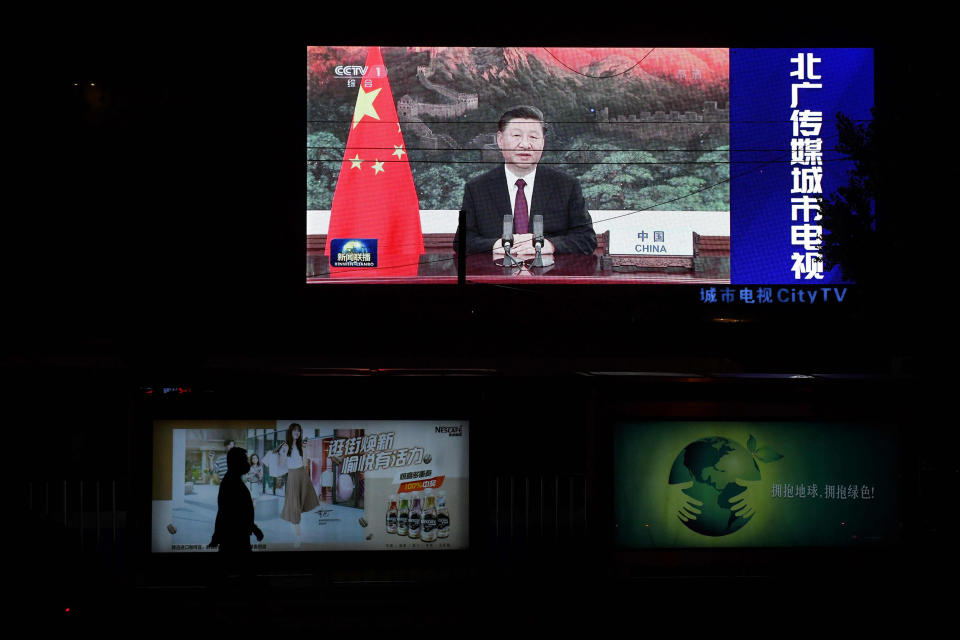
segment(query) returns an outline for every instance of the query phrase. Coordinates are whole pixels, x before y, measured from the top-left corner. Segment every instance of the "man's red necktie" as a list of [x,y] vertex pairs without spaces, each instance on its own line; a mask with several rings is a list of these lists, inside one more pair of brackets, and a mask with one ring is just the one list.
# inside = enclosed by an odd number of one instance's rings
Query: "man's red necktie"
[[515,202],[514,213],[514,229],[516,233],[524,234],[528,233],[529,225],[528,207],[526,198],[524,192],[525,182],[522,178],[515,181],[518,188]]

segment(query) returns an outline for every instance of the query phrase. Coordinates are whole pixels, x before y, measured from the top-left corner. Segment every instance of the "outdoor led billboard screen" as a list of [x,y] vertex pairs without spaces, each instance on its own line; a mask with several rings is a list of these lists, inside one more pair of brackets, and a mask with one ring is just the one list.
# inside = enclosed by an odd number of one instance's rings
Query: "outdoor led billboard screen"
[[460,421],[160,420],[154,422],[152,552],[199,552],[215,550],[210,544],[229,539],[228,525],[242,519],[233,513],[247,513],[240,544],[252,543],[255,551],[467,549],[469,540],[468,423]]
[[899,539],[899,450],[895,430],[888,425],[830,422],[637,421],[617,424],[614,443],[614,501],[616,546],[621,549],[677,547],[817,547],[889,545]]
[[[838,269],[825,270],[818,258],[824,233],[816,200],[844,183],[850,164],[837,153],[836,113],[865,123],[873,105],[873,51],[869,49],[792,49],[312,46],[307,48],[306,214],[308,282],[457,282],[459,257],[467,280],[487,282],[532,275],[516,282],[565,283],[825,284],[842,282]],[[465,256],[457,256],[461,210]]]

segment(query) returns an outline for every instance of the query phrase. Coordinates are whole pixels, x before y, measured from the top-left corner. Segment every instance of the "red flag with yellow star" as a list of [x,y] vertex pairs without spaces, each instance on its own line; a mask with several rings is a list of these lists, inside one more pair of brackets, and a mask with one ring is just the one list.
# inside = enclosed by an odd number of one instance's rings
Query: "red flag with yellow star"
[[333,200],[325,250],[330,259],[331,277],[375,277],[416,276],[420,257],[424,253],[419,204],[392,93],[379,47],[370,47],[366,62],[367,70],[361,80],[344,156]]

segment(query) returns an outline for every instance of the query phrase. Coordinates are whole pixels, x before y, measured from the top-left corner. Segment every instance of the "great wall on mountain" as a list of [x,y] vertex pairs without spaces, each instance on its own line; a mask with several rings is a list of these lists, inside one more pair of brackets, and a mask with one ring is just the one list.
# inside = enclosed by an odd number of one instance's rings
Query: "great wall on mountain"
[[[672,112],[656,111],[610,117],[608,107],[603,107],[594,112],[594,119],[584,122],[596,122],[598,131],[627,138],[647,140],[657,138],[683,139],[710,134],[727,134],[729,119],[729,105],[721,108],[716,101],[705,101],[701,111]],[[462,146],[448,134],[435,134],[420,116],[455,119],[478,108],[480,98],[477,94],[459,92],[432,81],[435,70],[435,51],[428,50],[430,64],[417,66],[417,79],[423,87],[446,99],[446,103],[431,103],[420,101],[407,94],[398,99],[397,110],[405,134],[417,138],[416,149],[426,150],[458,149]],[[469,143],[469,147],[482,151],[483,160],[496,162],[500,158],[495,132],[475,136]],[[681,71],[676,75],[678,80],[685,79],[685,72]],[[409,51],[418,53],[423,51],[417,48]],[[700,75],[695,71],[693,77]]]

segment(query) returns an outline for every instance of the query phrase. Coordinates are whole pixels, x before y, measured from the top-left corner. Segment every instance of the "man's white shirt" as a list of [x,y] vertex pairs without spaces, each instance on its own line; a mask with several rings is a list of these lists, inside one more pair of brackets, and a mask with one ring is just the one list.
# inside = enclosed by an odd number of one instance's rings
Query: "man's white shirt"
[[522,178],[525,182],[524,193],[526,199],[528,216],[532,208],[532,196],[534,183],[537,169],[535,168],[529,173],[523,176],[515,175],[505,164],[504,166],[510,198],[511,213],[514,213],[517,194],[519,188],[516,183],[518,179]]

